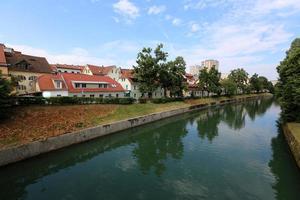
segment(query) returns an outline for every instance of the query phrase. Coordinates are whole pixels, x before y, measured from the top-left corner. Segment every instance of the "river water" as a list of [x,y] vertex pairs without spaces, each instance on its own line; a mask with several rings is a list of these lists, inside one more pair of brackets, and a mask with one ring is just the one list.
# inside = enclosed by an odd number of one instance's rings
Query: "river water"
[[43,155],[15,164],[0,168],[0,200],[29,199],[44,200],[69,199],[102,199],[106,200],[115,199],[164,199],[223,199],[277,199],[300,200],[300,172],[290,153],[283,135],[277,125],[280,112],[280,108],[272,99],[268,98],[199,111],[171,118],[129,130]]

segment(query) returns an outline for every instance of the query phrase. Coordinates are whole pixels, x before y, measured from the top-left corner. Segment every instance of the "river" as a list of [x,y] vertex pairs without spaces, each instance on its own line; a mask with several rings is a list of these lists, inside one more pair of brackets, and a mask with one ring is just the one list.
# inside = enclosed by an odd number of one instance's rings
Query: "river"
[[172,199],[264,199],[277,199],[300,200],[300,171],[297,167],[282,133],[277,124],[281,108],[270,98],[259,100],[252,100],[247,102],[227,105],[220,107],[177,116],[81,144],[73,146],[0,168],[0,200],[29,199],[43,200],[72,199],[102,199],[106,200],[115,199],[161,199],[165,200]]

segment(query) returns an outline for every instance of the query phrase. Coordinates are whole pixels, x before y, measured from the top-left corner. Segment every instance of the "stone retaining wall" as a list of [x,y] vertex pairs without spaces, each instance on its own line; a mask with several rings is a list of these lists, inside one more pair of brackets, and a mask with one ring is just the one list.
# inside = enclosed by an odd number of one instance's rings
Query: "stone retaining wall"
[[299,168],[300,168],[300,138],[299,134],[298,137],[296,131],[293,131],[292,126],[295,124],[291,123],[286,123],[288,124],[283,125],[283,131],[288,144],[293,155]]
[[256,97],[238,98],[229,100],[225,100],[214,102],[210,104],[202,104],[190,106],[185,108],[181,108],[169,111],[161,112],[138,117],[107,124],[85,129],[78,131],[61,135],[54,137],[48,138],[42,141],[36,141],[26,144],[19,146],[6,149],[0,151],[0,166],[2,166],[19,161],[39,155],[48,152],[79,143],[110,134],[120,131],[135,127],[166,118],[173,116],[178,115],[189,112],[194,111],[205,109],[214,106],[222,105],[230,103],[239,102],[244,101],[250,99],[257,99],[263,96],[254,96]]

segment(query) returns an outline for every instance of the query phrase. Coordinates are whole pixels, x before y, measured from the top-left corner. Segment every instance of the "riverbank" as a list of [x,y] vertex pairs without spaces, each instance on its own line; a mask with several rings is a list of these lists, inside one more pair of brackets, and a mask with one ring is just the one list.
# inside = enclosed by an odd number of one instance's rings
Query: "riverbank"
[[40,140],[44,140],[48,138],[72,132],[99,125],[144,115],[187,107],[192,105],[203,104],[225,100],[237,98],[256,96],[257,95],[252,94],[250,95],[242,95],[229,98],[227,97],[213,98],[193,99],[182,102],[174,102],[163,104],[156,104],[150,103],[144,104],[122,105],[113,105],[109,104],[105,105],[80,105],[58,106],[34,106],[18,107],[11,113],[15,113],[9,119],[0,123],[0,150],[3,149]]
[[[243,101],[252,98],[258,98],[270,94],[253,94],[251,95],[243,95],[230,98],[225,97],[215,98],[210,98],[190,100],[182,102],[175,102],[164,104],[153,104],[149,103],[145,104],[123,105],[114,105],[106,109],[106,114],[103,110],[106,105],[93,105],[94,107],[82,106],[81,108],[88,114],[90,109],[93,114],[85,118],[80,114],[82,110],[76,110],[74,106],[63,106],[59,109],[67,109],[63,112],[61,111],[52,113],[53,117],[56,117],[60,119],[62,123],[68,123],[73,119],[65,118],[59,118],[58,114],[63,115],[63,117],[70,116],[70,110],[77,112],[81,119],[90,120],[89,123],[95,125],[90,128],[86,128],[82,120],[80,126],[65,126],[71,128],[68,130],[75,130],[68,132],[58,131],[56,135],[52,136],[47,130],[47,128],[53,128],[53,120],[49,119],[49,112],[45,118],[30,119],[35,124],[45,123],[49,125],[45,126],[37,126],[39,135],[33,135],[37,137],[28,137],[34,130],[34,128],[26,129],[30,132],[24,133],[24,129],[19,129],[23,134],[19,135],[33,140],[15,140],[15,142],[10,142],[6,143],[1,140],[2,147],[0,151],[0,166],[3,165],[21,160],[64,147],[89,140],[98,137],[134,127],[169,117],[192,111],[203,109],[207,108],[211,106],[220,105],[233,102]],[[25,127],[33,125],[28,122],[22,125]],[[54,126],[54,127],[65,128],[61,124]],[[56,110],[52,107],[42,107],[45,109],[51,109]],[[101,112],[102,115],[97,115],[97,111]],[[21,115],[21,117],[26,117],[26,115]],[[62,129],[53,129],[57,131]],[[71,121],[74,123],[77,121]]]
[[288,123],[283,126],[283,130],[287,141],[290,147],[292,153],[296,161],[299,168],[300,168],[300,123]]

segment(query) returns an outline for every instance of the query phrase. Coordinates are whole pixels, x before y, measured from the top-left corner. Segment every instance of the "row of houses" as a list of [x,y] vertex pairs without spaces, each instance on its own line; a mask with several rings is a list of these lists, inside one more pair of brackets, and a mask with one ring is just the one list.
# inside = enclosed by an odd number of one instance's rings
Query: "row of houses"
[[[18,83],[15,91],[17,95],[23,95],[27,96],[36,95],[41,95],[45,97],[58,97],[62,96],[81,97],[97,97],[101,98],[110,97],[121,98],[126,97],[139,98],[144,95],[139,90],[139,84],[135,78],[132,69],[124,69],[114,66],[78,65],[56,64],[49,64],[46,58],[22,54],[22,53],[6,46],[0,43],[0,70],[3,76],[9,77],[13,76],[17,78]],[[186,82],[187,80],[189,90],[185,92],[185,96],[200,96],[201,94],[197,87],[196,80],[192,74],[186,74]],[[160,98],[164,96],[164,89],[159,87],[152,95],[153,98]]]

